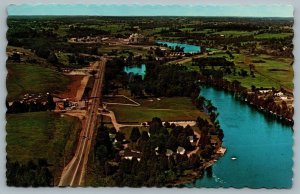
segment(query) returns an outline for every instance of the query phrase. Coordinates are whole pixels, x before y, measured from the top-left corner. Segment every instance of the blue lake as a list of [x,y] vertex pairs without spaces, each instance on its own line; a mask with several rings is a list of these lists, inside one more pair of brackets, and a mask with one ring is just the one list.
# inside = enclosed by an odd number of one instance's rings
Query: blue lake
[[142,78],[143,80],[146,74],[146,66],[147,65],[143,64],[139,67],[140,66],[125,66],[124,68],[124,72],[128,73],[126,74],[132,73],[136,75],[138,75],[142,76]]
[[[227,148],[225,155],[218,160],[213,166],[213,177],[210,178],[205,175],[203,178],[197,180],[193,183],[185,185],[188,187],[233,187],[238,188],[242,187],[259,188],[290,188],[292,185],[292,180],[293,174],[292,170],[293,162],[293,132],[291,127],[285,126],[275,120],[269,119],[266,116],[247,105],[238,101],[230,94],[210,87],[206,88],[201,88],[201,95],[211,100],[214,106],[216,106],[220,114],[218,119],[224,132],[223,146]],[[236,157],[236,160],[232,160],[231,157]]]
[[188,44],[184,44],[172,42],[158,41],[156,41],[156,43],[161,44],[165,44],[169,47],[174,48],[177,46],[182,47],[184,47],[184,53],[197,53],[201,52],[201,47],[199,46]]

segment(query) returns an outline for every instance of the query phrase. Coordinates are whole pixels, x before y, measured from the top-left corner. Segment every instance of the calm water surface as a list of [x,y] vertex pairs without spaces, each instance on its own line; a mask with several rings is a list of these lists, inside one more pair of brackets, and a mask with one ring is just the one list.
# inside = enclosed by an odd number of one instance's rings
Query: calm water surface
[[142,76],[142,78],[143,80],[146,74],[146,66],[147,65],[143,64],[139,67],[140,66],[136,66],[124,67],[124,72],[128,73],[126,74],[132,73],[136,75],[138,75]]
[[172,42],[159,41],[155,41],[159,44],[167,44],[168,48],[169,47],[175,48],[176,46],[183,47],[184,47],[184,53],[199,53],[201,51],[201,47],[199,46],[188,44],[184,44]]
[[[293,161],[292,159],[293,155],[292,149],[293,143],[293,133],[291,128],[283,125],[276,121],[268,119],[261,113],[256,111],[247,105],[235,100],[229,93],[211,88],[202,88],[201,93],[206,99],[210,99],[220,114],[218,118],[225,135],[223,141],[223,145],[227,148],[227,152],[213,166],[213,177],[209,178],[205,175],[202,179],[198,179],[193,183],[185,186],[189,187],[244,187],[259,188],[263,187],[270,188],[290,188],[292,185],[292,179],[293,175],[292,171]],[[231,157],[236,157],[238,160],[232,160]]]

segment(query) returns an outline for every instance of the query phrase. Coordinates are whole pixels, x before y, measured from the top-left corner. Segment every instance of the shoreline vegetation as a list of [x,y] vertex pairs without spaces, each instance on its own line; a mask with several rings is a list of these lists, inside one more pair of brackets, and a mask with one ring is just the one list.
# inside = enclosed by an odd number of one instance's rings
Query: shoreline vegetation
[[185,184],[187,184],[191,183],[204,176],[205,176],[205,171],[207,174],[207,176],[211,177],[212,175],[212,167],[217,160],[225,154],[227,148],[221,147],[217,150],[214,151],[216,151],[212,156],[210,160],[205,162],[203,165],[203,166],[198,169],[196,169],[189,174],[186,175],[180,178],[172,183],[165,185],[168,187],[184,187]]
[[[218,79],[220,78],[215,79],[208,77],[203,76],[199,78],[200,83],[204,86],[211,86],[224,91],[229,92],[237,99],[244,103],[246,103],[260,112],[267,116],[271,116],[281,123],[292,127],[293,131],[294,119],[293,121],[294,107],[288,107],[284,100],[281,104],[276,104],[274,98],[277,93],[282,93],[292,98],[293,94],[286,90],[282,88],[279,91],[274,88],[268,89],[251,87],[253,88],[250,91],[246,88],[240,85],[240,82],[235,80],[231,82],[225,79]],[[262,93],[260,90],[267,91]]]

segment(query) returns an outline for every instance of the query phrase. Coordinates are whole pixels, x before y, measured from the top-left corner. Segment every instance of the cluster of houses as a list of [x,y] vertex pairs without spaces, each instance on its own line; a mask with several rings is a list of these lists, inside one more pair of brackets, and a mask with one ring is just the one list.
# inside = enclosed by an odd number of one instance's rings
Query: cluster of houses
[[133,33],[135,34],[131,34],[128,39],[128,42],[131,44],[142,44],[147,43],[149,42],[149,38],[143,35],[138,33]]
[[74,37],[69,39],[69,42],[74,43],[102,43],[100,42],[104,41],[109,39],[106,37],[96,36],[92,37],[94,36],[85,36],[87,37],[82,37],[78,38]]
[[[23,95],[19,98],[19,101],[22,103],[28,103],[33,102],[33,103],[37,102],[41,102],[44,105],[48,104],[47,103],[47,95],[48,97],[49,93],[36,93],[38,94],[32,93],[27,93]],[[11,103],[13,102],[9,102],[9,104]]]
[[64,99],[54,98],[54,100],[56,107],[55,105],[55,110],[60,111],[66,111],[73,110],[84,109],[86,106],[86,102],[84,101],[75,102],[71,101],[68,99]]
[[[126,39],[116,38],[112,38],[97,36],[76,37],[73,37],[68,40],[68,42],[73,43],[105,43],[111,45],[117,44],[115,43],[120,41],[123,40],[125,44],[126,42],[130,44],[146,44],[150,42],[150,38],[143,35],[139,33],[133,33]],[[107,42],[107,40],[110,40],[110,42]]]
[[[120,151],[119,154],[123,159],[132,160],[134,158],[136,158],[138,162],[139,161],[141,160],[142,154],[140,151],[136,150],[132,150],[128,148],[125,149]],[[178,146],[176,153],[174,153],[171,149],[167,149],[166,152],[166,156],[169,157],[175,154],[180,154],[181,155],[185,154],[186,152],[185,148]],[[155,151],[156,155],[159,155],[158,150],[160,149],[157,147],[156,146]]]
[[[267,108],[260,105],[259,110],[270,113],[272,115],[276,116],[276,118],[288,122],[288,124],[293,124],[293,118],[292,120],[294,109],[293,101],[294,101],[293,93],[289,91],[283,89],[279,90],[270,89],[266,88],[261,88],[254,91],[248,92],[248,94],[252,94],[256,93],[257,96],[258,94],[258,99],[267,99],[267,98],[272,96],[274,101],[272,106]],[[254,102],[250,102],[251,105]],[[247,99],[244,100],[247,101]]]
[[277,91],[273,91],[272,89],[268,88],[259,88],[261,89],[257,89],[257,92],[262,95],[272,94],[274,96],[275,100],[290,102],[292,103],[294,99],[293,96],[293,94],[287,91],[283,90]]
[[[141,160],[142,154],[141,152],[137,150],[133,150],[128,148],[124,148],[126,149],[120,151],[119,154],[121,157],[122,158],[127,160],[131,160],[134,158],[136,158],[138,162],[139,161]],[[187,152],[185,148],[181,146],[178,146],[175,153],[174,151],[170,149],[166,149],[166,153],[164,154],[168,157],[171,157],[176,155],[177,154],[182,155],[187,154]],[[227,149],[220,147],[220,149],[218,149],[217,154],[223,155]],[[213,147],[217,147],[218,141],[214,139],[211,139],[211,144]],[[193,136],[190,136],[189,139],[192,144],[195,145],[196,143]],[[158,155],[159,155],[159,147],[156,147],[155,150],[155,154]]]
[[7,109],[7,113],[19,113],[30,112],[45,111],[49,109],[51,105],[50,105],[48,101],[48,97],[49,93],[43,94],[45,93],[40,93],[36,94],[32,93],[27,93],[25,94],[20,96],[18,100],[12,101],[7,101],[6,103]]

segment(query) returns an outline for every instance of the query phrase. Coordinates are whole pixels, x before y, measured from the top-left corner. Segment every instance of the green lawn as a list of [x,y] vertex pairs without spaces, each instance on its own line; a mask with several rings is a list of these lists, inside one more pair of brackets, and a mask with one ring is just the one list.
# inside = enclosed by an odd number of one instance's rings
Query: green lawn
[[221,31],[213,33],[214,34],[224,35],[226,37],[230,37],[230,36],[234,37],[243,36],[253,35],[254,33],[255,32],[243,31],[236,31],[230,30],[232,31]]
[[186,32],[189,32],[193,30],[195,29],[191,27],[184,27],[186,28],[180,28],[179,30],[184,32],[188,31]]
[[69,82],[69,78],[61,73],[56,71],[52,68],[47,67],[43,67],[37,64],[19,63],[8,62],[7,65],[8,70],[7,85],[8,94],[7,99],[10,101],[18,98],[21,94],[31,92],[33,93],[44,92],[42,93],[49,92],[51,93],[59,91],[63,91]]
[[163,30],[169,30],[169,27],[156,27],[158,28],[148,29],[143,30],[143,34],[147,35],[151,35],[155,34],[160,35],[157,33],[159,33]]
[[260,39],[267,39],[278,38],[276,39],[282,38],[286,38],[293,35],[293,33],[265,33],[261,34],[255,35],[255,38]]
[[31,160],[36,160],[40,158],[46,158],[49,164],[53,165],[52,169],[56,178],[59,176],[63,167],[63,158],[64,152],[66,157],[66,163],[70,160],[76,145],[77,137],[81,127],[81,123],[77,118],[69,116],[60,116],[60,114],[51,112],[31,112],[33,113],[11,114],[7,115],[7,123],[6,128],[7,134],[6,139],[7,145],[6,149],[7,155],[12,161],[18,161],[24,164]]
[[[265,54],[254,56],[255,55],[250,56],[243,54],[233,54],[234,58],[233,60],[236,66],[236,72],[240,71],[240,69],[245,69],[250,75],[249,66],[250,62],[255,65],[255,70],[256,70],[254,78],[250,76],[244,77],[239,76],[238,74],[235,76],[232,74],[224,76],[225,78],[231,81],[233,80],[237,80],[241,82],[242,86],[249,88],[253,85],[257,87],[268,87],[268,88],[272,87],[279,88],[282,86],[288,89],[293,90],[293,66],[291,66],[293,59],[291,58],[284,58],[266,55]],[[229,61],[229,55],[224,53],[217,53],[207,57],[221,57],[225,56]]]
[[[248,64],[251,63],[255,65],[255,70],[259,73],[255,73],[255,79],[249,76],[245,78],[238,76],[239,81],[246,87],[250,88],[252,84],[257,86],[255,87],[272,87],[279,88],[282,86],[288,89],[293,90],[293,66],[291,66],[292,58],[284,58],[274,57],[266,55],[252,56],[246,56],[242,54],[234,54],[235,58],[234,61],[238,68],[242,68],[249,72],[249,68]],[[231,75],[227,78],[231,79],[236,76]],[[253,63],[260,60],[265,61],[258,63]],[[243,62],[245,63],[238,63]]]
[[184,97],[178,97],[168,98],[164,97],[159,100],[155,99],[157,98],[153,98],[153,101],[145,100],[138,100],[141,106],[137,107],[126,106],[114,105],[108,105],[108,108],[114,112],[119,123],[120,122],[138,122],[138,123],[147,121],[151,121],[153,117],[158,117],[165,121],[189,120],[194,120],[198,117],[207,117],[207,115],[197,109],[192,103],[190,98]]

